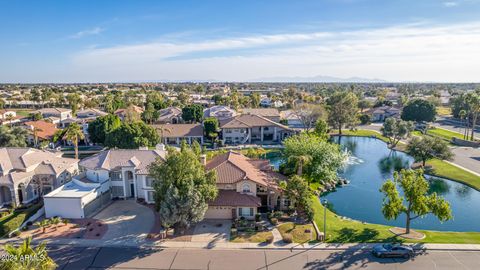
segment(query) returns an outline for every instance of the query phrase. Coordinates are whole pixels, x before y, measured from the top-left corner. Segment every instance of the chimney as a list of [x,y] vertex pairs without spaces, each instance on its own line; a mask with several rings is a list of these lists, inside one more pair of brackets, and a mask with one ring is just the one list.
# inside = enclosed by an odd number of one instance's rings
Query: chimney
[[207,156],[205,154],[201,154],[203,155],[200,155],[200,162],[205,166],[207,162]]
[[141,146],[140,145],[139,150],[148,150],[148,146]]
[[166,151],[166,148],[164,144],[160,143],[161,144],[158,144],[155,146],[156,150],[162,151]]

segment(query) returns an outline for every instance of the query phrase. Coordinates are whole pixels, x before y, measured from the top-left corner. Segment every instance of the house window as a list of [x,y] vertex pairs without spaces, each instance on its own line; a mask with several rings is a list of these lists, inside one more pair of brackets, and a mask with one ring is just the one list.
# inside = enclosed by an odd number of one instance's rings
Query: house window
[[154,201],[154,191],[148,191],[147,194],[147,201],[152,202]]
[[285,198],[284,201],[284,205],[285,207],[289,207],[290,205],[290,200],[287,198]]
[[264,131],[268,131],[269,129],[269,127],[264,127]]
[[242,216],[245,217],[250,217],[254,216],[254,208],[248,208],[240,207],[238,211],[239,211],[239,216],[242,217]]
[[243,212],[242,209],[244,208],[239,208],[239,215],[240,217],[243,216]]
[[253,216],[254,214],[254,210],[255,209],[251,208],[249,210],[249,216]]
[[227,130],[226,128],[225,133],[232,133],[232,130],[228,129]]
[[154,179],[150,177],[146,177],[145,183],[145,187],[149,188],[153,187],[153,183]]
[[110,175],[111,180],[114,181],[122,181],[121,177],[121,173],[119,172],[111,172]]
[[245,183],[242,188],[242,190],[244,193],[248,193],[252,192],[250,190],[250,185],[247,183]]

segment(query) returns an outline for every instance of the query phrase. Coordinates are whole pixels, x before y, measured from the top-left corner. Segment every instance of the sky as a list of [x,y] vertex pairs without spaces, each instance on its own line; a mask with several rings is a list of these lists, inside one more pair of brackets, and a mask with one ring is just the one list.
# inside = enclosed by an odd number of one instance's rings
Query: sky
[[56,1],[41,0],[24,1],[0,0],[0,83],[49,83],[172,81],[253,81],[277,78],[328,76],[343,78],[357,77],[397,82],[480,82],[480,0],[394,0],[350,0],[284,1],[280,0],[202,1],[105,0],[97,1],[82,0]]

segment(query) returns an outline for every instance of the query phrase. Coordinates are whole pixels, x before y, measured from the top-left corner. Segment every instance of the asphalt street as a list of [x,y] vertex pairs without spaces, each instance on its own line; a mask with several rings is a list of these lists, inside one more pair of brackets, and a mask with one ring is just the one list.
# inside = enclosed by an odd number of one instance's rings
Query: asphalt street
[[239,269],[243,270],[278,269],[292,270],[299,269],[427,269],[480,269],[480,252],[470,251],[419,251],[412,259],[381,259],[373,257],[368,250],[360,250],[356,249],[348,250],[269,250],[265,249],[251,250],[240,249],[232,250],[206,249],[162,249],[115,247],[94,247],[50,246],[49,253],[59,265],[58,269],[221,269],[232,270]]

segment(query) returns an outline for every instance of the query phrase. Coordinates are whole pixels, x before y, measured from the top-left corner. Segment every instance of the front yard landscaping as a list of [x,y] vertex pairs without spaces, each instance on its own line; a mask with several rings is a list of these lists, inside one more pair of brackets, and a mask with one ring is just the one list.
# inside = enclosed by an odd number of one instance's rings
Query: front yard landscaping
[[6,237],[12,231],[18,228],[23,223],[31,216],[37,212],[44,204],[40,203],[31,206],[25,209],[18,209],[14,210],[11,214],[7,215],[0,219],[0,238]]
[[308,223],[309,224],[296,224],[292,222],[288,222],[280,225],[277,228],[281,234],[283,239],[291,239],[295,243],[303,243],[307,242],[316,241],[317,237],[315,230],[312,224]]
[[259,232],[253,231],[248,231],[244,232],[239,232],[235,235],[232,235],[230,240],[233,242],[238,243],[265,243],[270,241],[270,238],[272,242],[273,240],[273,234],[269,231],[263,231]]
[[[376,242],[395,242],[440,243],[480,244],[480,233],[476,232],[448,232],[430,231],[418,230],[427,236],[421,240],[409,240],[397,237],[389,231],[390,226],[366,223],[343,218],[327,209],[327,242],[334,243],[353,243]],[[323,230],[324,210],[318,198],[314,198],[314,220],[321,231]]]

